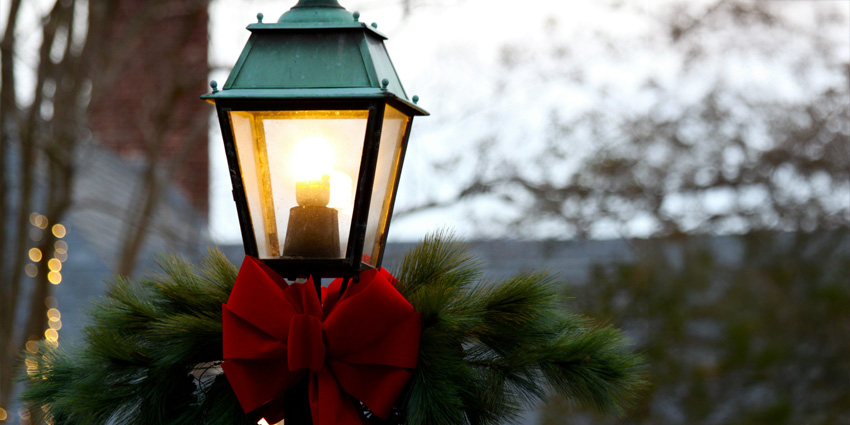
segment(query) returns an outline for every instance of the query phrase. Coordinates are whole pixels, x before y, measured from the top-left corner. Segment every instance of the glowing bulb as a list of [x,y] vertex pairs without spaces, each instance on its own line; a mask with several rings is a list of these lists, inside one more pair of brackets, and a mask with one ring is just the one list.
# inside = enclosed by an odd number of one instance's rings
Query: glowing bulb
[[61,319],[61,313],[58,309],[54,308],[50,308],[46,313],[49,320],[57,321]]
[[61,261],[57,258],[53,258],[48,261],[48,268],[52,271],[58,272],[61,271],[62,265]]
[[55,224],[52,228],[52,233],[58,238],[63,238],[66,234],[66,228],[61,224]]
[[29,258],[34,262],[39,262],[42,258],[42,253],[40,249],[36,248],[31,248],[29,251]]
[[334,154],[333,149],[329,143],[322,138],[317,137],[300,141],[293,147],[292,162],[292,169],[295,180],[303,182],[321,180],[323,175],[329,175],[332,170],[334,159]]
[[292,163],[292,171],[296,181],[296,201],[301,206],[326,206],[339,209],[351,207],[351,198],[352,178],[346,174],[333,169],[334,153],[332,146],[322,138],[316,137],[299,141],[293,148]]
[[45,335],[45,339],[49,341],[57,341],[59,337],[59,336],[57,331],[53,329],[47,329],[44,334]]

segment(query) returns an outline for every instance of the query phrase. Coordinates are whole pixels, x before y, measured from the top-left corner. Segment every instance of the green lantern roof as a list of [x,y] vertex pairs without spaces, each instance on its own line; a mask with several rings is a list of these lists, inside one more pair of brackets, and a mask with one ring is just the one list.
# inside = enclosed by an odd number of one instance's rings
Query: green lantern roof
[[259,22],[246,27],[253,32],[222,89],[201,97],[213,101],[220,99],[288,99],[393,97],[414,110],[415,115],[427,115],[427,112],[410,102],[386,50],[383,41],[387,38],[373,27],[358,21],[359,13],[350,13],[340,6],[336,0],[302,0],[275,23],[262,23],[263,15],[258,13]]

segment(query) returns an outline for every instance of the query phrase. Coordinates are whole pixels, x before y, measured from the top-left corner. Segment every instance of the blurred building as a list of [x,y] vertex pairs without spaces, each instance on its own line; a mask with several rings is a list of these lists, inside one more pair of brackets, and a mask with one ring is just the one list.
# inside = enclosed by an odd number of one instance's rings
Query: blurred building
[[[53,288],[53,295],[66,325],[60,333],[60,341],[74,340],[81,328],[84,313],[93,297],[99,296],[105,288],[104,281],[113,277],[133,234],[141,233],[140,245],[135,256],[134,274],[144,274],[154,270],[158,253],[178,253],[196,259],[210,243],[208,232],[208,126],[210,109],[198,96],[207,91],[208,59],[208,1],[174,0],[154,5],[133,0],[111,1],[113,19],[107,23],[109,67],[93,77],[89,117],[93,140],[79,148],[73,190],[73,204],[65,217],[67,253],[61,272],[61,283]],[[151,195],[159,199],[148,205]]]

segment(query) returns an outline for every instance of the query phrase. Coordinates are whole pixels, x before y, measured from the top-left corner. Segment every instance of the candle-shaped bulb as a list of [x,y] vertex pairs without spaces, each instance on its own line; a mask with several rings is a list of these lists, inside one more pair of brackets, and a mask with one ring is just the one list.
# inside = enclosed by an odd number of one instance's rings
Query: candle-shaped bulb
[[284,245],[283,255],[287,257],[322,258],[338,258],[341,254],[339,236],[339,225],[338,212],[331,203],[334,199],[332,186],[349,186],[344,188],[350,192],[350,178],[348,184],[334,177],[340,173],[333,170],[334,154],[332,147],[322,138],[313,138],[300,141],[293,147],[292,162],[292,169],[295,182],[295,191],[297,206],[291,208]]
[[294,146],[292,158],[292,168],[296,183],[296,201],[299,206],[327,206],[331,196],[331,181],[330,177],[334,160],[332,147],[322,138],[312,138],[301,141]]

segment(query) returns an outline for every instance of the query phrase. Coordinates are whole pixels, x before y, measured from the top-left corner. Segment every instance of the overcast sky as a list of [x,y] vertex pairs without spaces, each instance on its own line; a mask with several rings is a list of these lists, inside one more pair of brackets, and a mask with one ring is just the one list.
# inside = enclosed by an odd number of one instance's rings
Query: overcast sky
[[[360,11],[362,22],[374,22],[390,39],[385,43],[408,95],[420,95],[419,105],[431,112],[432,116],[416,118],[395,209],[423,202],[426,196],[452,192],[452,179],[433,175],[432,163],[447,159],[489,131],[507,140],[524,140],[525,148],[532,149],[535,140],[543,140],[552,109],[566,119],[597,103],[600,89],[619,94],[611,108],[641,108],[642,99],[638,85],[648,73],[663,79],[684,65],[681,56],[667,52],[632,53],[653,33],[653,17],[665,12],[669,0],[636,1],[596,0],[553,1],[549,0],[426,0],[405,20],[398,1],[339,0],[350,11]],[[274,21],[297,1],[213,0],[210,11],[211,25],[210,61],[214,69],[211,78],[222,84],[250,34],[244,27],[256,21],[256,12],[263,12],[266,22]],[[211,232],[219,244],[241,240],[217,122],[211,127]],[[801,97],[814,85],[776,74],[772,63],[718,62],[719,71],[731,75],[755,96]],[[416,214],[392,222],[390,240],[415,240],[438,227],[452,227],[465,234],[468,230],[470,209],[490,208],[483,203]],[[547,73],[561,71],[548,68],[564,65],[544,61],[556,41],[567,46],[588,77],[582,86],[546,83]],[[815,7],[841,7],[850,10],[850,2],[789,1],[777,3],[806,26]],[[702,95],[699,73],[692,82],[672,90],[683,102]],[[516,50],[520,62],[512,73],[500,65],[505,48]],[[615,40],[622,60],[612,62],[608,40]],[[849,40],[841,48],[850,49],[850,21],[837,37]],[[500,81],[505,88],[498,98],[493,98],[493,81]],[[589,146],[574,146],[575,162]],[[690,7],[699,8],[706,0],[693,0]],[[520,166],[523,155],[520,148],[515,155]],[[793,40],[787,40],[789,51],[793,56]],[[769,79],[770,85],[753,84]],[[463,173],[463,161],[455,172]],[[625,2],[629,7],[611,7]]]

